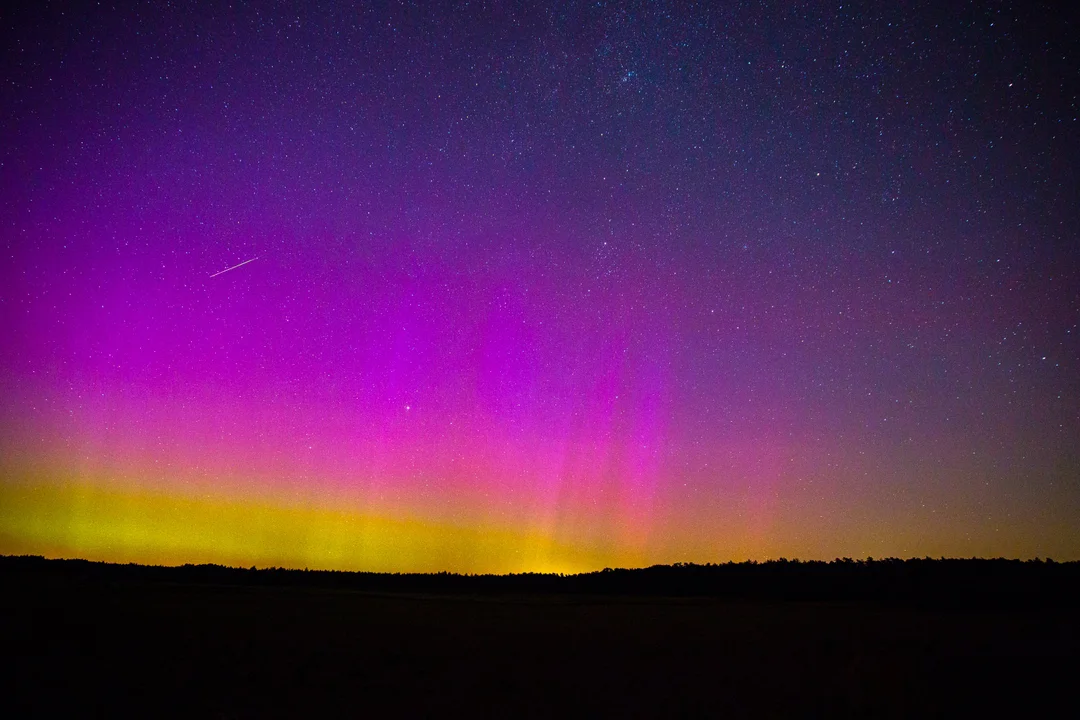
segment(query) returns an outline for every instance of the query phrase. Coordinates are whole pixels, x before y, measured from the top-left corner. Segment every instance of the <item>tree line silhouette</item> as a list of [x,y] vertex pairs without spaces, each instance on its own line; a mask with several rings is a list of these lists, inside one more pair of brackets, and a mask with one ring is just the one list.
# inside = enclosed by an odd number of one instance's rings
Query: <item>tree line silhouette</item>
[[503,596],[510,595],[546,595],[674,597],[707,597],[762,601],[869,601],[889,604],[951,606],[967,609],[973,606],[1080,606],[1080,562],[1055,562],[1051,560],[976,559],[838,559],[831,561],[775,560],[717,564],[680,563],[636,569],[611,569],[570,575],[534,573],[505,574],[387,573],[271,568],[238,568],[209,564],[172,567],[43,558],[39,556],[0,556],[0,575],[7,576],[9,582],[70,583],[152,583],[326,589],[363,592]]

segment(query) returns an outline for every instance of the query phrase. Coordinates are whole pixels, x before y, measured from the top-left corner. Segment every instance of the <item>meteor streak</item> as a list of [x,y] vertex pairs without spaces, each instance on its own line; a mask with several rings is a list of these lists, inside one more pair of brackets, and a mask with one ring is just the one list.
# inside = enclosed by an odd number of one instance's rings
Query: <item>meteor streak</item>
[[238,268],[251,262],[258,259],[258,257],[255,257],[215,273],[209,276],[211,278],[215,277],[231,270]]

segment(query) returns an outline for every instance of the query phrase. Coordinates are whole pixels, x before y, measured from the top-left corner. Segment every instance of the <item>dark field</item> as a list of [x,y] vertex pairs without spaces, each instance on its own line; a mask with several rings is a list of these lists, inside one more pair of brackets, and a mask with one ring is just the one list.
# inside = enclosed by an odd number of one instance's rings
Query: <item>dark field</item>
[[7,571],[2,577],[2,643],[8,660],[4,716],[183,716],[208,717],[465,715],[510,717],[579,715],[642,716],[982,716],[1077,717],[1077,612],[1069,603],[1034,607],[970,609],[893,606],[876,602],[786,601],[574,595],[399,595],[322,588],[95,581]]

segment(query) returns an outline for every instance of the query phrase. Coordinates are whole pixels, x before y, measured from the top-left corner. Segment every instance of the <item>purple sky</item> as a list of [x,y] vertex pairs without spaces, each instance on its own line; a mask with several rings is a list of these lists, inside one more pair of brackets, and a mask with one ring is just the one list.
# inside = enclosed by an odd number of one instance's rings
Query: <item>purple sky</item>
[[[877,4],[493,3],[246,5],[199,3],[108,8],[89,3],[45,3],[4,17],[0,102],[0,329],[0,551],[151,561],[275,562],[369,569],[513,570],[774,557],[993,555],[1080,558],[1080,245],[1077,241],[1080,74],[1077,19],[1025,4]],[[230,551],[214,554],[206,527],[233,524]],[[290,555],[269,537],[301,538]]]

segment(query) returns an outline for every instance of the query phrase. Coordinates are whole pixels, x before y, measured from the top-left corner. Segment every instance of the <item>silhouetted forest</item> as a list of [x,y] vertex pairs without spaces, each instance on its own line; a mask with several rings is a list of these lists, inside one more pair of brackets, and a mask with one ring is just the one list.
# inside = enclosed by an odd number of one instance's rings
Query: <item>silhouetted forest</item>
[[0,556],[0,644],[9,663],[0,674],[0,701],[5,717],[566,717],[997,717],[1076,716],[1080,706],[1073,690],[1080,634],[1077,592],[1080,564],[1005,560],[900,560],[679,565],[572,575],[385,574],[192,566],[170,568]]
[[51,560],[36,556],[0,557],[0,571],[12,581],[34,578],[38,581],[93,583],[178,583],[182,584],[316,588],[388,593],[491,595],[618,595],[664,597],[703,597],[772,601],[868,601],[892,604],[975,606],[1077,605],[1080,601],[1080,562],[1057,563],[1052,560],[964,559],[838,559],[830,562],[786,560],[717,564],[682,563],[637,569],[613,569],[570,575],[529,573],[500,575],[465,575],[449,573],[377,573],[316,570],[236,568],[217,565],[188,565],[172,567],[115,564],[77,560]]

